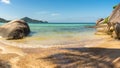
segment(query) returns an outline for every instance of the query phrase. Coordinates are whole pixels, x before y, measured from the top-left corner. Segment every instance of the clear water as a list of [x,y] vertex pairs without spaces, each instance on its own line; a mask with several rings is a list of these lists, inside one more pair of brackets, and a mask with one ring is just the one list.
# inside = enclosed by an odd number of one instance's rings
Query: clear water
[[92,39],[94,34],[95,29],[93,28],[86,28],[86,26],[93,26],[96,24],[91,24],[85,23],[87,24],[73,23],[68,23],[70,24],[65,23],[57,24],[53,23],[50,23],[46,24],[29,24],[31,31],[30,35],[27,37],[23,39],[18,40],[6,41],[9,42],[12,44],[16,44],[15,45],[17,44],[19,46],[32,46],[36,47],[43,46],[47,46],[62,45],[74,44],[78,43],[83,40]]

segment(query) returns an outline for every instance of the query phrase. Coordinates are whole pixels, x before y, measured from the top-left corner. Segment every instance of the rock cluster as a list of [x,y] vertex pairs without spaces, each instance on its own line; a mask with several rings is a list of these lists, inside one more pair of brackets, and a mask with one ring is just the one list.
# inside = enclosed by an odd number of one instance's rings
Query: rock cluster
[[[96,27],[97,31],[96,34],[100,33],[103,34],[107,34],[112,35],[110,36],[116,39],[120,39],[120,4],[118,4],[118,6],[114,9],[112,13],[108,18],[107,23],[103,23],[107,20],[100,18],[102,19],[99,19],[96,23],[96,25],[97,29]],[[102,27],[101,28],[102,25],[106,25]],[[100,26],[100,27],[99,28],[99,26]]]

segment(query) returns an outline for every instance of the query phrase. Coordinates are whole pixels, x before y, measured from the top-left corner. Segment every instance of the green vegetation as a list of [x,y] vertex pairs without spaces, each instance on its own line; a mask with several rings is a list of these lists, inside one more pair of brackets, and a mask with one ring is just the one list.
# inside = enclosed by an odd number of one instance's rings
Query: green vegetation
[[113,9],[114,9],[119,5],[115,5],[114,7],[113,5]]
[[108,18],[110,17],[108,17],[104,19],[104,24],[108,23]]

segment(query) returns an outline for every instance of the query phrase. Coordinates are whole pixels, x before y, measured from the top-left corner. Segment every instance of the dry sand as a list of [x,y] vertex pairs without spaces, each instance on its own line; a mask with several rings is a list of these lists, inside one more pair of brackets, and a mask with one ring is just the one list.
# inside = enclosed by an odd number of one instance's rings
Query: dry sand
[[119,68],[120,58],[120,42],[109,37],[105,37],[104,39],[94,40],[86,42],[83,43],[85,44],[73,45],[68,46],[62,47],[64,46],[60,47],[59,45],[59,47],[43,48],[21,48],[8,45],[4,44],[5,43],[0,42],[0,68]]

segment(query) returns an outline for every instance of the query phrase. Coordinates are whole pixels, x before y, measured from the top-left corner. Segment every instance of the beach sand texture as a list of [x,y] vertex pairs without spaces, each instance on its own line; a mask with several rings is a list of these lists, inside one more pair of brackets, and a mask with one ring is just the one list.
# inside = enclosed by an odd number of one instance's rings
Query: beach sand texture
[[[81,47],[82,44],[78,45],[72,45],[68,47],[69,46],[62,47],[58,46],[60,47],[55,46],[57,47],[41,48],[21,48],[13,46],[7,45],[1,42],[0,45],[0,66],[3,66],[3,68],[119,68],[120,58],[120,53],[119,55],[120,49],[120,45],[119,41],[113,39],[109,37],[105,37],[105,38],[94,42],[96,43],[98,42],[99,44],[94,45],[96,46],[88,46],[87,44],[90,44],[90,42],[86,43],[86,44],[86,46],[83,46]],[[92,44],[94,44],[93,42]]]

